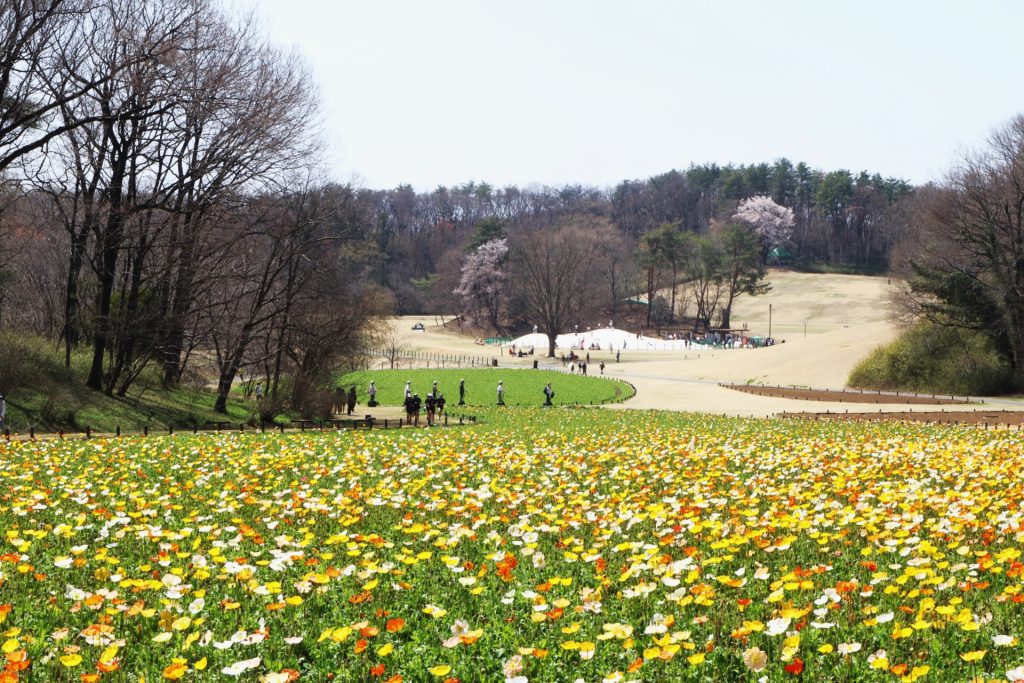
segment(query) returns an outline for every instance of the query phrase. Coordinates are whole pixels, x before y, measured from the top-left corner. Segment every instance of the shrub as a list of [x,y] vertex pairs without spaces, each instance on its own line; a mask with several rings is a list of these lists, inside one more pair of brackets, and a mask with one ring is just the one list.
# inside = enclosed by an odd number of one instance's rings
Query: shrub
[[286,412],[286,402],[281,395],[274,397],[266,396],[258,405],[258,410],[260,422],[266,424],[274,424],[278,415]]
[[18,390],[37,388],[45,379],[40,375],[49,373],[53,364],[45,355],[46,341],[30,336],[6,331],[0,334],[0,392],[7,394]]
[[67,398],[63,397],[48,396],[38,412],[41,427],[58,429],[70,427],[74,429],[78,426],[74,409]]
[[920,323],[908,329],[896,340],[877,349],[855,367],[849,378],[849,385],[854,387],[893,391],[910,391],[926,393],[968,395],[991,395],[1009,392],[1014,388],[1013,373],[1006,359],[1000,355],[987,337],[974,331],[925,323]]

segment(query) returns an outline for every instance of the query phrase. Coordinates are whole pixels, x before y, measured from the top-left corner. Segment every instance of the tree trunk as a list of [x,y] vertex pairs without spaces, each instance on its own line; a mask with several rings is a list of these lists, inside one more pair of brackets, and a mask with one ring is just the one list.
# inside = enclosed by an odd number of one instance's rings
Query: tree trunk
[[75,321],[79,309],[78,286],[79,275],[84,261],[84,254],[85,246],[83,239],[80,243],[78,235],[74,235],[72,241],[65,295],[65,319],[62,334],[65,344],[65,367],[70,369],[72,350],[77,346],[80,339],[80,331]]
[[182,250],[179,261],[179,269],[175,281],[173,297],[170,307],[167,333],[163,345],[163,382],[165,386],[174,387],[179,386],[183,369],[182,358],[186,314],[191,306],[195,276],[195,253],[198,236],[191,227],[194,218],[191,213],[185,217],[183,231]]
[[[111,164],[111,176],[104,193],[109,203],[106,225],[98,241],[101,252],[99,274],[99,287],[93,346],[93,356],[86,386],[97,391],[103,390],[103,361],[110,331],[110,307],[119,254],[126,218],[124,211],[124,187],[127,171],[129,144],[122,135],[119,143],[114,145],[109,153],[114,159]],[[113,130],[115,119],[109,115],[108,102],[103,102],[103,108],[108,117],[104,124],[106,139],[117,140]]]
[[647,293],[648,301],[646,317],[646,326],[650,328],[652,317],[652,310],[654,291],[654,267],[648,267],[648,274]]
[[90,371],[85,386],[98,391],[103,390],[103,361],[107,346],[110,330],[110,310],[124,219],[119,202],[112,201],[108,222],[104,236],[99,276],[100,286],[97,303],[96,327],[93,348],[93,356]]
[[722,309],[721,320],[721,327],[725,329],[730,329],[731,309],[732,301],[730,300],[726,306]]
[[227,414],[227,400],[229,395],[246,349],[251,340],[252,326],[247,324],[242,330],[239,340],[227,363],[221,369],[218,383],[217,394],[214,409],[217,413]]
[[70,369],[72,351],[79,343],[81,335],[77,320],[80,307],[79,290],[79,280],[82,268],[85,262],[88,236],[94,226],[96,218],[92,206],[92,193],[96,190],[94,185],[84,202],[86,206],[80,229],[75,229],[73,222],[69,229],[71,242],[65,296],[64,326],[62,332],[62,337],[65,343],[65,367]]
[[672,263],[672,292],[671,299],[672,297],[670,312],[670,321],[674,323],[675,321],[677,290],[677,266],[675,262]]
[[[277,398],[278,394],[283,362],[283,358],[286,345],[286,336],[288,327],[286,319],[281,325],[279,329],[277,345],[274,356],[274,364],[269,395],[274,398]],[[394,358],[390,367],[394,369]]]
[[556,340],[556,334],[548,332],[547,334],[548,340],[548,358],[555,358]]
[[[148,242],[144,236],[137,249],[135,257],[132,261],[132,268],[131,279],[124,316],[125,323],[124,338],[118,351],[118,372],[111,372],[106,392],[111,395],[119,378],[124,375],[117,392],[118,397],[124,397],[138,373],[131,370],[132,366],[135,361],[137,334],[142,330],[138,330],[138,314],[143,268],[148,249]],[[148,354],[149,350],[144,348],[143,353]]]

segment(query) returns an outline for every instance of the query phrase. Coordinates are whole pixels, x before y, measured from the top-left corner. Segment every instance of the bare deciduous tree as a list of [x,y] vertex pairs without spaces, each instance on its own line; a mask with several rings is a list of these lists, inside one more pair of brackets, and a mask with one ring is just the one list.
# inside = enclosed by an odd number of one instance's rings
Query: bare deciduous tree
[[408,350],[407,345],[403,344],[398,336],[392,330],[383,337],[383,341],[382,352],[385,358],[388,360],[390,369],[395,369],[397,360],[403,356]]
[[588,319],[589,314],[599,307],[599,302],[593,291],[596,279],[600,277],[598,258],[600,247],[587,230],[595,219],[587,216],[571,216],[560,219],[556,226],[526,226],[513,233],[510,264],[514,294],[525,317],[536,325],[548,338],[548,357],[554,357],[557,335]]
[[902,268],[909,278],[909,296],[903,300],[912,305],[917,313],[936,323],[974,329],[990,337],[1009,361],[1019,386],[1024,386],[1024,115],[1018,115],[990,135],[986,148],[965,155],[940,187],[928,189],[921,201],[914,230],[907,238],[915,248],[903,250]]

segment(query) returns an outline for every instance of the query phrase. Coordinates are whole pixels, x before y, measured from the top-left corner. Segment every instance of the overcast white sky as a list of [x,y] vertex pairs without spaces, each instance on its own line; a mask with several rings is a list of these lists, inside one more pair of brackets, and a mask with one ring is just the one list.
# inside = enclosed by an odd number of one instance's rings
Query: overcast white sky
[[300,49],[310,63],[322,93],[331,172],[338,180],[358,179],[365,187],[384,188],[407,182],[421,190],[478,179],[499,185],[583,183],[604,186],[702,162],[749,163],[784,157],[825,169],[871,170],[919,183],[942,177],[958,149],[978,145],[992,128],[1024,109],[1024,1],[775,0],[610,1],[600,0],[239,0],[254,7],[277,42]]

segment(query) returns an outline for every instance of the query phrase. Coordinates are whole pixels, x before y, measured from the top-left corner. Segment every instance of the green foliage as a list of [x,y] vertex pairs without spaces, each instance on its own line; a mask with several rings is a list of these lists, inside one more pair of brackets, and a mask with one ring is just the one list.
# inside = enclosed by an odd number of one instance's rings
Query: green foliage
[[651,319],[653,323],[663,324],[671,322],[673,317],[670,302],[663,296],[656,293],[651,302]]
[[687,249],[687,242],[681,227],[681,222],[663,224],[658,228],[647,233],[643,237],[641,247],[646,258],[657,267],[675,267],[683,257]]
[[990,340],[980,333],[960,328],[946,327],[923,323],[906,330],[897,340],[877,349],[854,368],[849,379],[850,386],[863,388],[961,395],[990,395],[1003,393],[1013,389],[1013,373],[1008,363],[996,350]]
[[478,248],[482,245],[492,240],[505,237],[505,231],[506,221],[496,217],[492,216],[483,219],[477,223],[475,232],[471,241],[467,246],[466,250],[470,252]]
[[914,264],[914,275],[909,282],[915,292],[931,295],[923,303],[924,309],[929,315],[956,321],[961,325],[983,331],[1003,354],[1009,356],[1014,341],[1006,334],[1007,329],[1003,319],[1005,312],[1001,307],[1002,301],[996,300],[995,293],[983,282],[983,278],[974,276],[960,270],[926,267]]
[[[346,374],[338,379],[337,386],[347,388],[356,384],[359,403],[365,405],[367,398],[366,390],[371,380],[376,382],[378,402],[384,405],[400,405],[404,402],[404,383],[410,380],[414,392],[424,398],[436,380],[451,409],[457,404],[459,381],[465,379],[467,405],[493,405],[496,401],[496,388],[499,380],[505,385],[505,403],[510,406],[542,405],[544,397],[542,391],[547,382],[551,382],[555,393],[554,403],[558,405],[591,404],[624,400],[631,397],[636,391],[627,383],[598,376],[583,376],[548,370],[490,368],[486,369],[427,369],[359,371]],[[594,361],[587,369],[592,373],[599,373],[598,362]]]
[[427,290],[440,280],[440,274],[436,273],[430,273],[422,278],[410,278],[410,283],[419,290]]
[[823,177],[816,196],[816,201],[830,221],[837,226],[841,225],[846,217],[846,211],[853,198],[854,191],[852,175],[846,169],[828,173]]
[[766,293],[772,286],[764,281],[767,271],[762,259],[761,241],[746,225],[729,223],[714,237],[721,255],[719,263],[720,277],[724,285],[725,295],[721,307],[721,325],[729,328],[733,303],[736,298],[743,295],[757,296]]

